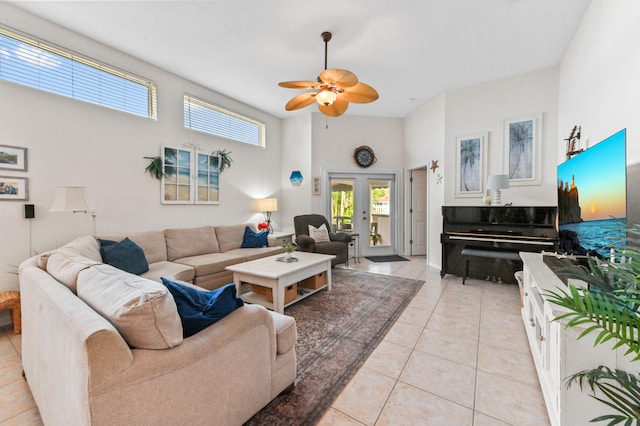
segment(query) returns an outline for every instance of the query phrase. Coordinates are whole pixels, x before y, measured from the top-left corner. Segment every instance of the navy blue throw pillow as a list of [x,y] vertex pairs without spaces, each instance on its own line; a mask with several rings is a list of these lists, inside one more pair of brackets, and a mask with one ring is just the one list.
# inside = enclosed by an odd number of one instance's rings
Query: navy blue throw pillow
[[142,248],[128,238],[119,242],[115,241],[99,239],[100,246],[100,250],[103,262],[130,273],[138,275],[148,271],[149,266]]
[[245,230],[244,236],[241,248],[253,248],[268,247],[268,231],[263,231],[257,233],[251,230],[251,228],[247,226]]
[[236,296],[236,285],[232,283],[211,291],[201,290],[169,280],[163,277],[161,277],[162,282],[168,289],[174,298],[183,328],[183,337],[186,338],[195,334],[223,318],[244,304],[243,300]]

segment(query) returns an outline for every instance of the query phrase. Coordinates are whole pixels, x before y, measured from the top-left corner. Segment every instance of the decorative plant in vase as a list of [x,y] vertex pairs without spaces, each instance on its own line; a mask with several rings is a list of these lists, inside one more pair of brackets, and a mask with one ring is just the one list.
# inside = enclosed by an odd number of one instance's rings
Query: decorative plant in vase
[[293,243],[289,243],[284,246],[283,247],[283,248],[285,252],[285,257],[288,258],[288,259],[293,257],[293,253],[297,250],[297,245]]
[[[599,345],[610,341],[614,342],[613,349],[626,348],[625,355],[630,356],[634,362],[640,360],[640,344],[639,340],[640,324],[640,243],[640,225],[635,224],[627,228],[627,236],[624,240],[625,244],[616,244],[614,251],[623,254],[616,263],[607,263],[589,258],[589,268],[581,266],[572,267],[568,271],[572,277],[588,283],[590,288],[579,288],[569,284],[569,291],[562,290],[546,292],[546,296],[550,302],[569,310],[554,320],[567,320],[566,327],[582,326],[587,328],[578,336],[578,339],[597,331],[594,345]],[[576,373],[566,379],[567,388],[573,383],[577,383],[582,391],[587,385],[592,392],[592,397],[606,405],[616,412],[591,419],[592,422],[609,421],[608,425],[623,423],[627,425],[640,425],[640,374],[636,372],[627,372],[601,365],[589,370],[584,370]]]
[[213,152],[212,151],[212,155],[217,156],[220,158],[219,168],[219,172],[222,173],[226,168],[230,168],[233,161],[230,155],[232,151],[228,151],[225,149],[220,149]]
[[145,172],[149,173],[152,177],[160,181],[164,175],[162,160],[160,156],[156,156],[154,157],[144,157],[145,159],[149,159],[150,161],[149,165],[145,168]]

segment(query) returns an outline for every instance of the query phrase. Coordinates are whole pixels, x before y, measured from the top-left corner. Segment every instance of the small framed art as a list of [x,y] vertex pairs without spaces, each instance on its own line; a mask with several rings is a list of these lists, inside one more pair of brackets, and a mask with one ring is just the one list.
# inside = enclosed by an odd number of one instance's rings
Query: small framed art
[[24,177],[4,176],[0,176],[0,200],[5,200],[28,201],[28,178]]
[[27,171],[27,148],[7,145],[0,145],[0,169],[19,171]]

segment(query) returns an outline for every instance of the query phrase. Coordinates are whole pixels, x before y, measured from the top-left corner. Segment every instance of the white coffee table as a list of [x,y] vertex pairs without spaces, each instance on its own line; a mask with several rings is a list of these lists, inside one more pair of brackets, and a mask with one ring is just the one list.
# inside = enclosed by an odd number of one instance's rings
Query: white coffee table
[[[233,272],[233,278],[238,294],[247,302],[260,304],[279,313],[284,313],[284,308],[316,292],[325,288],[329,291],[331,290],[331,261],[336,256],[302,252],[296,252],[292,255],[299,260],[295,262],[284,262],[276,260],[285,254],[275,255],[226,267],[226,269]],[[285,305],[284,300],[285,288],[304,279],[308,278],[326,271],[326,285],[302,295],[297,295],[295,300]],[[241,294],[241,283],[249,283],[271,288],[273,296],[273,303],[267,302],[265,298],[252,292]]]

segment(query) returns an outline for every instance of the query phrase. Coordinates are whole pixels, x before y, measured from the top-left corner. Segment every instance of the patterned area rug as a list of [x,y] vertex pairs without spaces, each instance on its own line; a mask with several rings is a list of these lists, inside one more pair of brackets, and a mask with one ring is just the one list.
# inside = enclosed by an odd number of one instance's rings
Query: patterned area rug
[[297,321],[298,341],[296,347],[298,363],[296,385],[292,392],[278,397],[248,421],[245,425],[313,425],[319,420],[355,373],[382,339],[423,284],[422,281],[341,269],[332,269],[332,292],[321,291],[285,309],[286,314],[294,317]]

